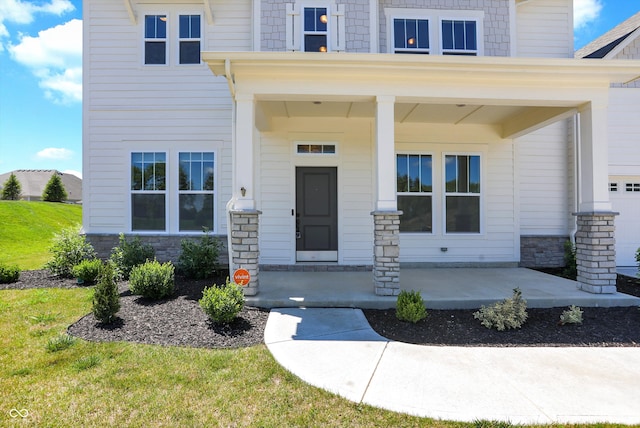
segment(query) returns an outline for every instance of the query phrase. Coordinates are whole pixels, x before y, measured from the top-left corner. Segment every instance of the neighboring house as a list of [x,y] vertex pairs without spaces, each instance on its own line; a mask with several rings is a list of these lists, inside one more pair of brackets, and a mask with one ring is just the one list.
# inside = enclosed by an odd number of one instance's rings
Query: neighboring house
[[[616,255],[617,264],[623,266],[636,266],[635,253],[640,247],[640,119],[640,79],[626,84],[614,84],[610,91],[608,139],[610,148],[609,153],[610,198],[613,206],[613,210],[620,213],[616,218]],[[610,60],[627,59],[640,60],[640,12],[634,15],[613,29],[576,52],[576,58]]]
[[593,292],[615,292],[614,213],[609,199],[607,117],[610,85],[640,77],[639,61],[590,61],[573,59],[573,6],[571,0],[334,0],[219,0],[215,1],[84,0],[84,101],[83,108],[84,228],[93,245],[104,255],[117,243],[117,233],[136,234],[155,245],[160,258],[175,258],[182,238],[201,233],[202,226],[227,239],[232,269],[242,266],[253,274],[246,294],[258,293],[259,269],[371,269],[376,295],[397,295],[402,266],[557,266],[563,264],[563,243],[575,234],[580,288]]
[[63,173],[56,170],[16,170],[6,173],[0,175],[0,189],[13,172],[21,185],[21,195],[20,199],[30,201],[38,201],[42,200],[42,194],[48,182],[54,173],[59,175],[66,191],[68,196],[67,202],[82,203],[82,180],[73,174]]

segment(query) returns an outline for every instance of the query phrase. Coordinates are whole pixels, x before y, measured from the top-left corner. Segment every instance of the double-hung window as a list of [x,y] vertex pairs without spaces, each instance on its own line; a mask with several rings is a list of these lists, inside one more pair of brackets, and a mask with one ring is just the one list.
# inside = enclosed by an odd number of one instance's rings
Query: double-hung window
[[136,231],[166,231],[166,152],[133,152],[131,156],[131,230]]
[[442,51],[443,55],[457,55],[478,56],[477,39],[477,22],[474,20],[442,20],[441,36],[442,40]]
[[453,154],[445,156],[445,233],[480,233],[481,182],[480,155],[462,155]]
[[328,48],[327,38],[328,34],[327,27],[328,22],[327,7],[305,7],[303,19],[304,25],[304,52],[327,52]]
[[200,64],[201,39],[201,19],[200,15],[179,15],[179,64]]
[[433,168],[431,155],[425,154],[397,154],[397,201],[398,209],[404,213],[400,218],[400,232],[413,232],[432,233],[432,199],[433,191],[432,172]]
[[145,42],[144,46],[144,63],[150,65],[162,65],[167,64],[167,15],[146,15],[144,23],[145,28],[144,31]]
[[179,157],[179,231],[191,231],[214,230],[215,170],[215,160],[213,152],[180,152]]
[[393,20],[394,46],[394,53],[410,53],[429,54],[429,19],[415,19],[397,18]]

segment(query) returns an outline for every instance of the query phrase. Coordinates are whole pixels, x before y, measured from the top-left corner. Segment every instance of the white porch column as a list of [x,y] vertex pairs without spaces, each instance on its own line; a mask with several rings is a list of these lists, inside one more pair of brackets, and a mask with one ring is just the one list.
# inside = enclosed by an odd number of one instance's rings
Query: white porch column
[[604,102],[595,104],[592,102],[580,110],[580,149],[579,162],[581,175],[580,190],[580,199],[579,212],[609,212],[613,209],[609,199],[608,182],[608,153],[607,130],[607,106]]
[[236,116],[235,119],[235,134],[233,164],[233,187],[232,191],[233,195],[236,200],[234,206],[234,210],[254,210],[256,207],[255,201],[254,170],[254,140],[255,118],[255,99],[253,94],[245,94],[237,93],[235,99]]
[[397,205],[395,192],[396,188],[395,141],[394,116],[394,110],[395,96],[378,96],[376,99],[376,123],[375,148],[376,170],[376,211],[397,211]]

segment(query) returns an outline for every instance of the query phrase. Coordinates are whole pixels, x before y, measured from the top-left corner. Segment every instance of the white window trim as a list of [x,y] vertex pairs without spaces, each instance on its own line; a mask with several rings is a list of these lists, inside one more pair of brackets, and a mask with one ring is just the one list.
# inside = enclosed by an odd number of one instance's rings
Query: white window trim
[[[159,11],[155,9],[144,10],[140,11],[142,17],[139,21],[139,31],[141,43],[140,52],[140,64],[144,67],[168,67],[172,66],[185,67],[196,67],[202,65],[202,56],[199,64],[180,64],[180,41],[200,40],[201,53],[203,51],[206,41],[206,28],[207,23],[202,9],[193,9],[191,6],[186,8],[175,8]],[[165,15],[167,19],[166,39],[147,39],[145,36],[145,17],[148,15]],[[200,39],[181,39],[179,36],[179,15],[200,15]],[[166,60],[165,64],[145,64],[145,42],[157,40],[165,40],[165,56]]]
[[387,29],[387,53],[394,53],[394,28],[393,23],[394,19],[416,19],[429,20],[429,55],[443,55],[441,27],[443,20],[457,20],[476,21],[477,41],[477,47],[476,56],[484,56],[484,16],[485,12],[481,10],[451,10],[429,9],[397,8],[385,8],[384,11],[386,17]]
[[[485,214],[485,209],[484,202],[486,189],[485,164],[485,155],[483,152],[471,151],[442,151],[441,156],[441,219],[442,235],[449,237],[459,236],[468,237],[473,237],[484,236],[485,232],[484,220]],[[446,156],[479,156],[480,160],[480,193],[448,193],[446,190]],[[476,196],[479,198],[479,232],[447,232],[446,223],[446,199],[447,195]]]
[[436,231],[435,227],[436,223],[436,194],[439,192],[437,188],[438,184],[435,179],[435,163],[438,155],[433,152],[404,150],[395,152],[394,166],[395,164],[397,167],[397,155],[410,155],[431,156],[432,166],[431,176],[432,182],[432,192],[397,192],[397,170],[395,175],[396,183],[396,203],[398,196],[431,196],[431,207],[432,213],[431,228],[431,232],[399,232],[404,236],[431,236],[436,235]]

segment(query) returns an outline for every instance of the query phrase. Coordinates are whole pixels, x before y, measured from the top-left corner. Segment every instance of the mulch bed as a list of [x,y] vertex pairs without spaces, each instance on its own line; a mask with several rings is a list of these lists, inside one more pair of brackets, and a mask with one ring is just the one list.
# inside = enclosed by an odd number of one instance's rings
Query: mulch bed
[[[584,308],[582,325],[558,325],[560,315],[566,308],[528,309],[528,319],[521,329],[500,332],[483,327],[473,316],[474,310],[429,310],[427,319],[415,324],[398,321],[393,310],[363,310],[373,329],[389,339],[410,343],[441,346],[583,346],[640,347],[640,310],[636,307],[616,307],[612,308]],[[234,322],[225,326],[212,324],[197,303],[205,287],[222,280],[188,281],[178,276],[173,298],[154,301],[131,295],[125,282],[119,284],[121,308],[116,322],[108,326],[100,325],[90,313],[68,328],[70,334],[91,341],[127,341],[140,343],[209,348],[234,348],[264,344],[264,329],[269,311],[246,306]],[[56,288],[69,288],[78,287],[75,280],[52,277],[44,271],[23,271],[18,282],[11,284],[0,284],[0,289]],[[618,291],[640,297],[640,279],[618,276]]]

